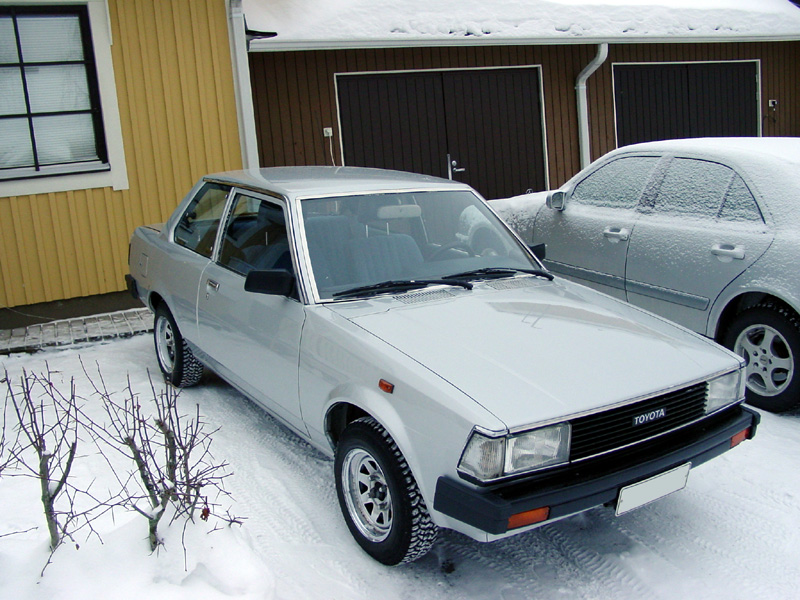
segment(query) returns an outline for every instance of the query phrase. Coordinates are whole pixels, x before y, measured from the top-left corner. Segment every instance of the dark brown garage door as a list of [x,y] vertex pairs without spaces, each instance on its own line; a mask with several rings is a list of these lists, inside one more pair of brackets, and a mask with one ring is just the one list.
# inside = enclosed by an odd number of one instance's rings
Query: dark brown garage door
[[472,185],[487,198],[505,197],[546,188],[538,68],[337,75],[337,85],[345,165],[390,168],[452,178]]
[[758,63],[753,61],[725,63],[690,63],[643,65],[613,65],[617,129],[617,141],[619,146],[640,142],[674,138],[748,136],[757,136],[759,131],[758,88]]

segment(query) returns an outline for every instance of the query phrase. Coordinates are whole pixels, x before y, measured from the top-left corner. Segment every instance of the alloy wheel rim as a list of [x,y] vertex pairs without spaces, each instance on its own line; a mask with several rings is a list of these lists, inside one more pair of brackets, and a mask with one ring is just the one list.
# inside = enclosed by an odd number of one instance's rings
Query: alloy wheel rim
[[775,396],[783,392],[792,380],[794,369],[794,363],[792,351],[784,336],[777,330],[769,326],[756,324],[746,328],[740,333],[735,342],[734,351],[746,360],[746,379],[748,388],[761,396],[770,397]]
[[381,542],[389,536],[393,521],[393,513],[391,492],[382,468],[371,454],[364,449],[352,449],[344,459],[342,472],[344,497],[348,512],[360,533],[371,542]]
[[175,340],[173,331],[171,325],[167,319],[162,317],[158,321],[156,328],[157,349],[159,360],[164,368],[170,372],[174,369],[175,357]]

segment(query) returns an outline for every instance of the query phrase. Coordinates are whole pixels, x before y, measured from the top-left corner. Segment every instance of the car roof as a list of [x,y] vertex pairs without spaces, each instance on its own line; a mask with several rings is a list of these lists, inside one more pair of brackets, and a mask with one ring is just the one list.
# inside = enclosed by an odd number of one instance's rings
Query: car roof
[[431,176],[391,170],[355,167],[301,166],[299,167],[275,167],[226,172],[207,175],[205,179],[257,190],[268,190],[287,197],[321,196],[418,190],[471,189],[465,184]]
[[719,138],[693,138],[668,140],[640,143],[620,148],[617,152],[646,151],[651,151],[675,153],[687,152],[725,159],[735,162],[745,168],[754,161],[760,162],[765,160],[791,164],[796,167],[800,165],[800,137],[721,137]]

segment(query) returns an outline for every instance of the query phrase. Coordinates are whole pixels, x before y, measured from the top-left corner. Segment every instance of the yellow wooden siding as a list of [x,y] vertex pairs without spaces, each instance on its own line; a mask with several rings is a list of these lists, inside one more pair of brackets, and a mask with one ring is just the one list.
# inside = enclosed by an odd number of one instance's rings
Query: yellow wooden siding
[[163,222],[196,180],[205,173],[241,168],[241,161],[225,0],[108,0],[113,40],[112,53],[130,189],[121,191],[105,188],[69,192],[0,198],[0,308],[124,290],[128,243],[132,230],[141,224]]

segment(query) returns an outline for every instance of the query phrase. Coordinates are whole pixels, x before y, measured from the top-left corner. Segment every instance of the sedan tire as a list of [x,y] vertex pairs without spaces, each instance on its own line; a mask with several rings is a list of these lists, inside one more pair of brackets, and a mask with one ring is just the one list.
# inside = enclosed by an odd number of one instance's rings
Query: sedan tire
[[795,314],[788,309],[767,300],[738,314],[727,330],[722,341],[725,346],[745,358],[747,385],[746,397],[749,404],[771,412],[782,412],[793,408],[800,403],[800,322]]
[[188,387],[196,384],[202,376],[204,369],[203,364],[195,358],[186,341],[181,334],[169,309],[162,303],[156,310],[154,326],[154,343],[159,366],[167,381],[177,387]]
[[351,533],[361,547],[371,556],[383,564],[390,565],[414,561],[428,552],[436,540],[438,529],[431,519],[416,482],[405,459],[392,438],[381,425],[371,417],[361,417],[346,428],[336,449],[335,466],[337,494],[342,512]]

